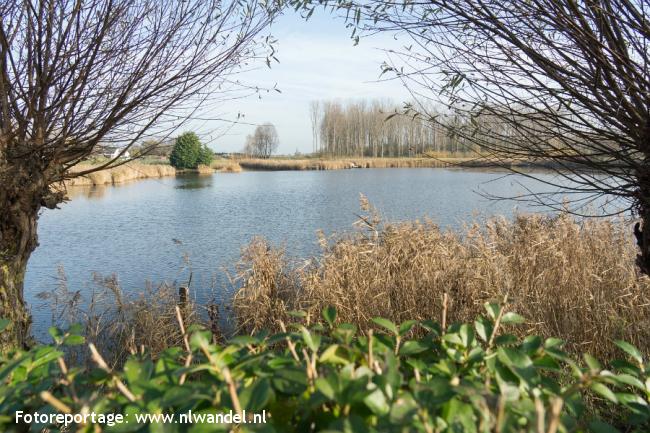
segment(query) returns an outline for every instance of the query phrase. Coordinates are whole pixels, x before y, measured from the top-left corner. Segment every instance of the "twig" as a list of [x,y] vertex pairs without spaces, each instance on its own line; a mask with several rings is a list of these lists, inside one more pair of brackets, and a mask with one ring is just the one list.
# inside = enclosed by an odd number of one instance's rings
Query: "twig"
[[226,366],[221,371],[221,372],[228,386],[229,393],[233,404],[233,408],[237,414],[243,414],[241,407],[238,397],[235,385],[229,370]]
[[548,433],[556,433],[558,429],[560,420],[560,413],[564,404],[564,399],[557,397],[553,401],[551,407],[551,413],[552,417],[549,426]]
[[72,409],[64,403],[55,397],[48,391],[42,391],[40,394],[41,399],[52,406],[60,412],[69,414],[72,413]]
[[[184,364],[185,368],[189,367],[191,363],[193,358],[191,350],[184,325],[182,315],[180,309],[178,305],[175,306],[176,316],[177,320],[182,334],[183,338],[184,345],[188,354],[185,360]],[[179,380],[179,384],[183,385],[186,379],[186,373],[184,372],[181,376]]]
[[447,315],[448,307],[448,294],[445,292],[443,295],[443,299],[442,320],[441,322],[442,330],[444,332],[446,328]]
[[[289,337],[285,337],[285,341],[286,341],[290,351],[292,355],[297,362],[300,362],[300,359],[295,349],[295,344],[291,341]],[[287,333],[286,327],[282,321],[280,319],[279,324],[283,333]]]
[[130,401],[132,402],[136,401],[136,398],[122,381],[114,375],[111,369],[105,361],[93,343],[89,343],[89,348],[91,352],[91,356],[93,360],[101,369],[110,374],[111,374],[119,391]]
[[495,338],[503,316],[505,312],[505,307],[507,303],[508,297],[508,295],[506,294],[502,303],[501,306],[500,310],[495,322],[494,328],[490,337],[488,344],[488,349],[492,347]]
[[373,354],[373,331],[371,328],[368,332],[368,367],[373,368],[374,361]]

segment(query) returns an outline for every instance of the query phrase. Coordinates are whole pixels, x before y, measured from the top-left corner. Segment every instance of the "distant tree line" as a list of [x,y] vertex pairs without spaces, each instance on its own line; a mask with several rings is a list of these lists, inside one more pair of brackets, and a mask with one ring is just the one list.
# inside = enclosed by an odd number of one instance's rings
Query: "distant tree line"
[[[422,117],[414,117],[401,114],[402,108],[389,101],[379,100],[342,101],[313,101],[310,105],[310,117],[313,135],[313,152],[334,156],[397,157],[404,156],[413,156],[430,152],[466,152],[471,150],[463,137],[454,136],[441,126],[433,124]],[[444,116],[445,122],[454,123],[466,122],[462,118],[451,116]]]
[[265,123],[265,124],[257,126],[253,134],[246,137],[246,142],[244,148],[243,153],[249,156],[260,158],[269,158],[277,149],[279,145],[279,137],[276,129],[274,125],[270,123]]

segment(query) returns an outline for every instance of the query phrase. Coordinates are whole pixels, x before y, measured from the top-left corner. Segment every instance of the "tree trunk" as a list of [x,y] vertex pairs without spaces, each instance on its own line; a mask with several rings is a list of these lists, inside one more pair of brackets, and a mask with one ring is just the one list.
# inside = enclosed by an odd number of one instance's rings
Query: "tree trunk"
[[[650,155],[647,155],[643,165],[643,170],[637,171],[638,195],[636,198],[637,210],[640,221],[634,226],[634,232],[640,252],[637,256],[636,264],[643,274],[650,275]],[[646,145],[640,148],[648,148]],[[650,140],[647,140],[649,146]],[[650,132],[646,136],[650,136]]]
[[5,318],[11,321],[10,325],[0,334],[0,351],[5,351],[11,347],[27,347],[30,343],[30,334],[31,318],[26,308],[24,298],[24,278],[28,259],[37,245],[37,220],[41,202],[40,198],[32,197],[23,189],[14,188],[8,185],[4,191],[0,191],[0,318]]

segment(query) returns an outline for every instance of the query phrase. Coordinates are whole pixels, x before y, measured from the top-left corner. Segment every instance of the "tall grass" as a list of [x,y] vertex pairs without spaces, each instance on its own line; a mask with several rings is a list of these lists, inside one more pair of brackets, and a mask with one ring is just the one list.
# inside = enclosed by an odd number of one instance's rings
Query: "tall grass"
[[494,218],[483,224],[469,224],[460,232],[442,230],[432,221],[393,224],[381,222],[376,213],[364,203],[368,214],[360,220],[362,229],[348,236],[321,237],[322,253],[299,264],[287,258],[282,249],[272,247],[263,239],[257,239],[245,248],[238,268],[241,287],[234,296],[233,309],[239,331],[250,332],[262,329],[278,329],[278,320],[289,321],[291,310],[305,310],[315,319],[324,306],[337,306],[341,321],[354,323],[363,328],[371,327],[371,318],[381,316],[394,321],[440,319],[443,308],[443,294],[449,295],[448,322],[473,320],[488,300],[502,300],[507,294],[513,309],[526,317],[528,328],[521,331],[566,338],[575,352],[588,352],[610,360],[615,350],[611,340],[624,338],[650,353],[650,280],[638,274],[634,266],[635,248],[627,225],[622,221],[600,220],[577,221],[568,215],[551,217],[536,215],[517,215],[513,220]]
[[[110,169],[91,173],[85,176],[71,179],[66,181],[66,186],[86,186],[109,185],[117,184],[139,179],[168,177],[176,175],[176,171],[171,165],[155,164],[144,164],[132,162]],[[73,172],[80,172],[89,169],[93,165],[85,164],[80,164],[73,168]]]
[[242,168],[237,161],[231,159],[221,158],[215,158],[211,164],[211,168],[217,171],[222,172],[241,172]]
[[[156,359],[163,350],[183,344],[183,335],[179,327],[176,309],[179,307],[185,325],[201,324],[213,330],[215,337],[220,336],[210,315],[200,313],[201,308],[207,309],[209,314],[214,311],[215,305],[199,306],[193,301],[191,294],[181,303],[179,299],[179,287],[164,283],[155,285],[150,283],[140,293],[125,293],[115,275],[103,276],[95,273],[90,290],[71,290],[68,285],[64,270],[60,267],[57,286],[50,291],[39,293],[38,297],[46,303],[52,314],[52,324],[65,329],[75,324],[81,325],[83,334],[88,342],[94,343],[111,366],[121,366],[130,354],[146,352]],[[87,352],[71,350],[66,354],[77,363],[87,362]]]
[[456,159],[447,162],[443,159],[439,159],[418,157],[419,158],[353,158],[331,159],[281,159],[277,158],[267,159],[243,159],[238,161],[240,166],[244,169],[249,170],[334,170],[354,168],[424,168],[443,167],[448,166],[450,162],[457,162]]

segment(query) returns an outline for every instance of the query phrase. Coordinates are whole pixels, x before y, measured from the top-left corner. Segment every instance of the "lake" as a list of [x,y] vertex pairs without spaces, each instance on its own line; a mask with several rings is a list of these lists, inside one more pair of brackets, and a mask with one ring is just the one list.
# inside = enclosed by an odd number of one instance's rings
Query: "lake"
[[25,282],[25,295],[34,317],[34,334],[41,338],[51,322],[51,311],[36,294],[54,289],[59,282],[59,269],[63,269],[70,290],[86,293],[92,289],[93,274],[116,275],[125,292],[142,291],[147,281],[185,283],[192,271],[192,293],[199,302],[228,299],[228,281],[224,269],[232,268],[239,258],[241,249],[255,236],[264,236],[277,245],[284,245],[291,256],[304,256],[318,252],[316,232],[321,229],[327,234],[351,229],[359,211],[359,194],[363,193],[387,220],[394,221],[430,217],[444,227],[460,227],[462,222],[497,214],[511,215],[516,207],[514,201],[495,201],[484,198],[476,191],[483,191],[498,196],[515,196],[526,192],[523,185],[534,190],[547,189],[521,176],[505,176],[503,172],[484,170],[422,169],[365,169],[361,170],[218,173],[206,176],[192,175],[169,178],[145,180],[114,187],[76,188],[70,191],[71,200],[58,210],[47,210],[42,213],[38,228],[40,245],[30,259]]

